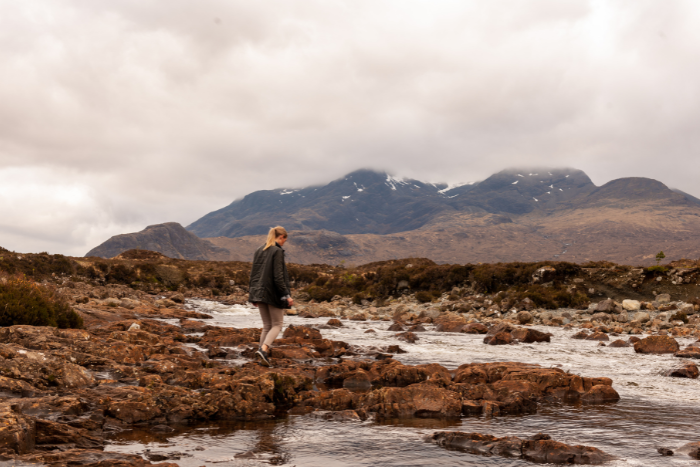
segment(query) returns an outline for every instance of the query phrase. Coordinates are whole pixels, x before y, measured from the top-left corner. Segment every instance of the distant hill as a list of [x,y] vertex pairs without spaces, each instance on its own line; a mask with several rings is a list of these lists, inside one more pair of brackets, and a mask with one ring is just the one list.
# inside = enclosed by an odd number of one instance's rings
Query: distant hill
[[205,260],[210,259],[218,254],[226,254],[227,251],[215,246],[210,242],[199,238],[177,223],[167,223],[149,226],[141,232],[114,236],[102,244],[88,252],[85,256],[94,256],[106,258],[112,258],[128,250],[137,249],[150,250],[159,252],[168,257],[195,260]]
[[622,178],[598,187],[579,169],[506,169],[480,182],[451,186],[395,178],[385,173],[362,169],[322,186],[254,192],[222,209],[208,214],[187,227],[189,234],[178,224],[165,224],[179,229],[151,227],[142,232],[114,237],[88,254],[113,255],[137,246],[161,252],[167,256],[200,259],[248,261],[271,226],[282,225],[292,233],[286,247],[290,261],[304,263],[357,264],[404,257],[426,257],[439,262],[499,262],[557,259],[577,262],[609,260],[621,263],[652,264],[656,253],[663,249],[669,258],[700,258],[700,200],[655,180],[643,178]]

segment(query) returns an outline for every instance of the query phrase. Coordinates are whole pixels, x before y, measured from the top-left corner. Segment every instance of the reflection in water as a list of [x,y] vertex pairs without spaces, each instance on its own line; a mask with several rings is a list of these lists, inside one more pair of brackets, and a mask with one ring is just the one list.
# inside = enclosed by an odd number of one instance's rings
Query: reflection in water
[[[615,387],[623,398],[619,403],[607,405],[541,404],[537,414],[489,418],[471,417],[458,420],[417,419],[372,421],[327,421],[304,415],[291,415],[282,419],[254,422],[226,422],[172,426],[176,431],[165,434],[153,433],[147,427],[114,435],[107,449],[141,454],[147,449],[158,453],[179,452],[185,454],[178,460],[171,460],[185,467],[232,465],[237,466],[282,465],[337,467],[354,466],[518,466],[533,465],[520,460],[480,457],[444,449],[422,441],[422,437],[438,430],[473,431],[501,436],[510,435],[525,437],[541,432],[550,434],[554,439],[568,443],[594,446],[619,457],[611,466],[666,466],[697,465],[697,461],[682,455],[662,458],[656,451],[657,447],[676,449],[687,442],[700,440],[696,422],[700,415],[700,381],[661,377],[662,371],[681,362],[671,355],[653,356],[636,355],[631,348],[598,347],[598,342],[570,340],[571,331],[547,328],[554,334],[552,343],[494,347],[481,344],[482,336],[429,332],[419,333],[420,341],[413,345],[398,342],[385,322],[358,322],[344,320],[344,328],[323,330],[324,337],[362,346],[380,346],[398,344],[409,352],[395,357],[408,364],[438,362],[451,369],[468,362],[518,361],[559,367],[586,376],[605,376],[613,378]],[[192,304],[215,317],[208,323],[220,326],[260,327],[258,315],[243,307],[211,306],[209,302],[200,301]],[[323,324],[327,319],[285,318],[286,324]],[[376,329],[376,333],[364,334],[368,328]],[[691,341],[679,339],[683,345]]]

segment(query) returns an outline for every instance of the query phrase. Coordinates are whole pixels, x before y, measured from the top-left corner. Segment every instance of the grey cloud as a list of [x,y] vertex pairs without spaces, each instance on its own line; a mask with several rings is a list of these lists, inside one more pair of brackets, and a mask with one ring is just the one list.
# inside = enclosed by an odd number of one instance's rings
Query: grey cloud
[[[482,179],[506,166],[571,166],[587,171],[598,184],[623,176],[648,176],[700,197],[696,184],[700,139],[694,127],[700,113],[698,39],[695,33],[700,7],[693,1],[646,2],[530,1],[287,1],[175,0],[169,2],[38,0],[30,2],[0,2],[0,101],[0,184],[17,170],[33,175],[46,189],[42,203],[35,200],[38,187],[15,184],[13,196],[0,189],[0,245],[19,250],[45,250],[80,255],[109,236],[164,221],[187,223],[253,190],[319,184],[361,167],[372,167],[423,180],[454,182]],[[67,204],[59,198],[72,190],[85,194]]]

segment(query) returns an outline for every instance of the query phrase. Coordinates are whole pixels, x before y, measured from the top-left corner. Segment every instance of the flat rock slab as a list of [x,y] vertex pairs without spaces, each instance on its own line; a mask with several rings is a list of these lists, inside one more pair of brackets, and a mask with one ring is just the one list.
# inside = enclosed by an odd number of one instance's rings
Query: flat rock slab
[[426,441],[434,443],[444,447],[458,450],[477,455],[488,456],[496,456],[510,458],[520,458],[531,462],[542,463],[591,465],[599,465],[611,460],[614,457],[594,447],[578,445],[573,446],[552,440],[548,435],[539,434],[527,439],[523,439],[512,436],[498,438],[494,436],[480,433],[454,432],[436,432],[426,437]]

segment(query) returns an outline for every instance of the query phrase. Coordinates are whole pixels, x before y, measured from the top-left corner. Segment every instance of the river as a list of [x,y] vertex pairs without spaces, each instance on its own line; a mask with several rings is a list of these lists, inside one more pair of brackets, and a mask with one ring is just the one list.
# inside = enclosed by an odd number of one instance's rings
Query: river
[[[493,457],[487,458],[448,450],[422,441],[423,436],[437,430],[450,430],[525,437],[540,432],[550,434],[556,441],[594,446],[618,457],[610,466],[665,466],[698,465],[698,461],[681,454],[671,457],[660,457],[657,447],[677,448],[691,441],[700,441],[700,380],[664,377],[663,372],[686,362],[671,355],[639,355],[631,348],[599,347],[598,342],[570,339],[574,331],[557,328],[535,327],[553,334],[552,343],[488,346],[482,343],[483,336],[457,333],[440,333],[429,330],[420,334],[418,343],[407,344],[394,338],[395,332],[386,331],[390,322],[342,320],[345,327],[321,330],[324,337],[360,346],[384,346],[398,343],[407,353],[393,357],[407,364],[438,363],[450,369],[469,362],[515,361],[556,367],[583,376],[612,378],[621,399],[618,403],[602,405],[563,404],[541,404],[536,415],[495,417],[471,417],[448,421],[424,419],[386,421],[342,422],[319,420],[310,415],[292,416],[270,421],[237,423],[210,423],[176,428],[175,432],[163,434],[137,429],[114,435],[107,450],[132,453],[155,452],[178,452],[184,455],[178,460],[170,460],[184,467],[233,465],[240,466],[275,465],[333,467],[358,466],[515,466],[534,465],[525,461]],[[256,308],[229,306],[204,300],[191,300],[188,307],[214,316],[206,323],[219,326],[262,327]],[[329,318],[312,319],[285,317],[285,324],[324,324]],[[683,347],[696,339],[677,339]],[[371,328],[377,333],[364,333]]]

